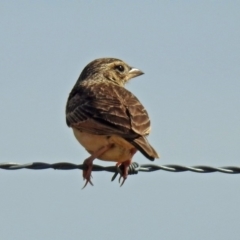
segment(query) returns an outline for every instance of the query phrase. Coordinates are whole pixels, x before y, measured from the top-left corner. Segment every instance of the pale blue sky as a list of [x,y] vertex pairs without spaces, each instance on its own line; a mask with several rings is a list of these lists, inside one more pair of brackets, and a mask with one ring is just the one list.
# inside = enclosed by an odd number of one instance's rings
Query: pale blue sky
[[[145,75],[134,79],[127,86],[141,101],[148,110],[152,123],[152,132],[148,139],[161,155],[161,159],[154,162],[156,164],[166,164],[224,166],[240,166],[240,30],[240,1],[166,1],[26,1],[12,1],[0,0],[0,44],[1,48],[0,67],[0,110],[1,114],[0,135],[0,162],[10,162],[25,163],[39,161],[52,163],[61,161],[81,163],[88,155],[75,139],[71,130],[65,125],[65,105],[68,94],[84,66],[95,58],[104,57],[113,57],[122,59],[131,65],[144,71]],[[239,239],[240,207],[240,175],[230,175],[218,173],[200,174],[187,172],[183,173],[173,173],[160,171],[129,176],[124,186],[120,188],[117,182],[110,182],[112,174],[105,172],[93,172],[94,187],[89,186],[81,190],[84,183],[80,171],[28,170],[10,171],[0,170],[0,203],[1,207],[0,222],[0,238],[5,240],[100,239],[131,240],[157,239],[212,240]],[[139,153],[133,159],[140,163],[151,163]],[[111,165],[97,160],[96,164]]]

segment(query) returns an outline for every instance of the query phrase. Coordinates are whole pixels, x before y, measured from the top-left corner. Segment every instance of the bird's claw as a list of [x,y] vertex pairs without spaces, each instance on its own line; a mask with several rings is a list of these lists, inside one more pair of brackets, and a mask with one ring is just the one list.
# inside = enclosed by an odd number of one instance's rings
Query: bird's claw
[[[127,178],[128,177],[125,177],[121,175],[120,174],[119,181],[120,187],[122,187],[122,186]],[[121,183],[121,179],[123,178],[123,181]]]
[[94,186],[91,180],[92,176],[91,175],[92,169],[92,165],[88,166],[87,165],[87,169],[83,170],[83,180],[85,180],[85,183],[82,189],[83,189],[88,185],[86,184],[90,183],[90,185]]
[[[90,183],[90,185],[94,186],[90,178],[89,179],[85,178],[83,179],[86,180],[84,186],[81,188],[83,189],[88,185],[86,184]],[[90,177],[91,177],[91,176],[90,175]]]
[[[122,186],[127,178],[128,173],[127,169],[128,170],[128,168],[126,168],[126,166],[122,164],[118,165],[120,164],[117,164],[117,172],[119,172],[115,174],[112,179],[112,181],[114,180],[118,173],[119,173],[120,175],[119,180],[118,180],[121,188],[121,186]],[[122,177],[123,179],[121,183],[121,181]]]

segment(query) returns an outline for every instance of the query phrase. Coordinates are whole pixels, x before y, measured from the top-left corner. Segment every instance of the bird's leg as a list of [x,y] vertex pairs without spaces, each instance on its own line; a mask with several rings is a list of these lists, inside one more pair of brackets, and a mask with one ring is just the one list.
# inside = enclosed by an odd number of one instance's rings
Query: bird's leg
[[122,177],[123,179],[123,180],[121,184],[119,185],[122,186],[127,178],[128,174],[128,170],[132,160],[133,155],[137,152],[137,149],[134,148],[130,150],[131,156],[131,158],[130,159],[125,161],[121,163],[117,163],[117,166],[121,168],[122,170],[122,171],[121,175],[119,179],[119,184],[121,180]]
[[86,181],[82,189],[85,188],[88,183],[90,183],[93,187],[93,184],[91,180],[91,175],[93,164],[93,160],[97,158],[107,151],[108,150],[113,146],[113,144],[109,144],[105,146],[96,151],[89,157],[83,162],[83,164],[85,167],[85,169],[83,171],[83,179],[86,180]]

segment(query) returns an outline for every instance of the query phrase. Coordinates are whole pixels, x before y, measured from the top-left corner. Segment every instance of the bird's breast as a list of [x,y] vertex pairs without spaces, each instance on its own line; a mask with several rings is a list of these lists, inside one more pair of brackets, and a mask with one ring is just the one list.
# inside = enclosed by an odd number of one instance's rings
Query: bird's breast
[[101,148],[109,144],[113,144],[113,147],[111,148],[100,156],[99,155],[98,159],[107,161],[122,162],[131,159],[132,155],[131,151],[136,148],[134,146],[127,141],[121,137],[114,135],[110,136],[104,135],[97,135],[78,130],[79,129],[73,128],[73,131],[76,138],[81,145],[91,154],[95,152]]

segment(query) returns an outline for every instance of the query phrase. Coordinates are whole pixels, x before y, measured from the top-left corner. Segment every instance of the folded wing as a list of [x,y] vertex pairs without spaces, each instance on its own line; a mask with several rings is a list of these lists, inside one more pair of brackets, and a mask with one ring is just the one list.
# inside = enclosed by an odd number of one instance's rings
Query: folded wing
[[66,117],[67,125],[73,127],[95,134],[113,135],[114,134],[121,136],[130,142],[141,152],[148,158],[151,160],[158,157],[157,153],[151,146],[146,139],[145,136],[149,134],[150,130],[150,121],[146,110],[140,102],[131,92],[120,86],[110,83],[109,84],[103,83],[89,84],[80,86],[70,93],[66,109]]

